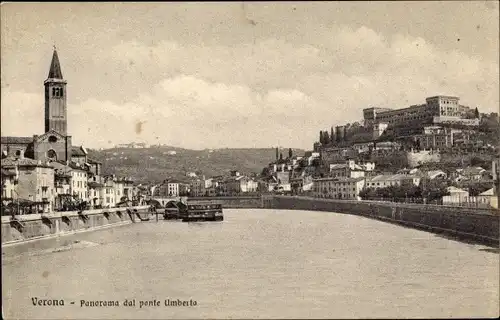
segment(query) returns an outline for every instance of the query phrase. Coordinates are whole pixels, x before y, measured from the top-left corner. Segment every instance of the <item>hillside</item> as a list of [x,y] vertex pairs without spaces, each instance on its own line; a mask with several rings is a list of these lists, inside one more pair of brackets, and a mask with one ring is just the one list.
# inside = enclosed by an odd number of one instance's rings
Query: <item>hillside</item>
[[[115,174],[119,176],[129,176],[139,182],[158,182],[168,177],[177,179],[186,180],[186,172],[196,172],[200,175],[210,176],[227,174],[231,170],[239,170],[242,174],[260,173],[264,166],[275,160],[275,149],[234,149],[192,150],[165,146],[141,149],[125,148],[117,148],[102,150],[88,149],[90,158],[103,162],[103,174]],[[298,149],[293,149],[294,155],[303,155],[304,150]],[[288,150],[282,150],[284,156],[288,155]]]

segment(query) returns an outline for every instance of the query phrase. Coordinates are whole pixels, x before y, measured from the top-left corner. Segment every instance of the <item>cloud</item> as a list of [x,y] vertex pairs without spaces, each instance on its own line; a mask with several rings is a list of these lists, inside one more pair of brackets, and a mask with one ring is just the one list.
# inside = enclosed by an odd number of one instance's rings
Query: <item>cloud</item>
[[[465,100],[478,105],[487,111],[494,111],[498,105],[498,63],[481,59],[455,50],[449,51],[440,50],[422,38],[397,35],[385,37],[371,29],[363,26],[356,29],[342,27],[338,30],[312,37],[308,43],[298,43],[281,39],[267,39],[231,46],[222,46],[182,45],[174,42],[162,41],[154,45],[141,45],[136,42],[122,43],[109,52],[107,59],[118,61],[125,64],[135,60],[135,67],[147,73],[185,74],[212,81],[245,86],[258,91],[267,91],[277,88],[290,88],[304,91],[305,87],[315,87],[344,88],[341,92],[335,89],[335,96],[344,101],[350,101],[349,97],[357,94],[357,90],[365,86],[374,92],[365,92],[365,96],[378,102],[374,95],[381,95],[406,96],[419,102],[424,100],[426,95],[455,93]],[[307,83],[313,79],[327,79],[334,78],[335,82],[327,85],[319,82]],[[329,92],[313,93],[318,99],[323,97],[332,102]],[[354,86],[352,92],[347,84]]]
[[43,95],[24,92],[13,92],[6,90],[1,90],[1,135],[4,136],[31,136],[38,133],[43,132],[44,126],[44,102]]
[[[458,95],[464,104],[478,106],[483,113],[497,111],[499,103],[498,63],[467,55],[457,50],[443,51],[422,38],[397,35],[384,36],[367,27],[353,28],[343,27],[304,40],[290,39],[258,39],[254,42],[245,42],[223,45],[183,44],[171,41],[162,41],[149,45],[134,41],[123,41],[111,47],[95,58],[95,69],[81,71],[94,75],[95,81],[73,87],[72,91],[86,92],[86,98],[69,102],[69,130],[75,141],[94,147],[133,141],[157,142],[193,148],[240,147],[267,147],[279,144],[295,147],[310,148],[319,130],[362,119],[362,109],[371,106],[398,108],[425,102],[426,97],[439,94]],[[43,99],[41,95],[19,91],[10,93],[5,88],[2,92],[2,133],[26,132],[43,129]],[[30,124],[21,128],[15,124],[23,122]],[[141,130],[137,130],[137,123],[142,123]],[[12,105],[18,109],[8,109]]]
[[[165,79],[156,85],[150,93],[141,95],[129,103],[119,104],[109,101],[90,99],[78,105],[68,104],[68,130],[75,143],[82,143],[90,147],[107,147],[114,144],[141,141],[152,143],[162,143],[199,149],[226,146],[238,147],[243,146],[274,146],[280,141],[285,144],[288,139],[294,145],[301,144],[303,133],[297,136],[295,126],[297,117],[302,118],[304,113],[314,101],[298,90],[276,89],[262,95],[246,87],[206,81],[192,76],[181,75],[177,77]],[[43,99],[43,95],[35,95],[22,92],[2,97],[2,103],[8,105],[16,101],[22,102],[16,111],[4,114],[13,124],[26,123],[30,126],[7,126],[7,131],[11,132],[14,127],[18,135],[30,135],[43,132],[43,108],[39,107]],[[310,122],[309,132],[314,132],[314,122]],[[303,127],[307,117],[299,121]]]

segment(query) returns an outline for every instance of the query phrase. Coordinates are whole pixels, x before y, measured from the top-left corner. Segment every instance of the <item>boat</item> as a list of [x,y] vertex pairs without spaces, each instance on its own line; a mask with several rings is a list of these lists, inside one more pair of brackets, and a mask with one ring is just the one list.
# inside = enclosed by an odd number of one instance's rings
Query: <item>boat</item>
[[187,211],[185,214],[181,214],[183,222],[200,221],[224,221],[222,204],[218,202],[210,201],[196,201],[194,202],[188,202],[187,207]]
[[165,207],[164,213],[163,215],[165,220],[170,220],[181,219],[187,215],[187,206],[183,203],[179,201],[169,201]]

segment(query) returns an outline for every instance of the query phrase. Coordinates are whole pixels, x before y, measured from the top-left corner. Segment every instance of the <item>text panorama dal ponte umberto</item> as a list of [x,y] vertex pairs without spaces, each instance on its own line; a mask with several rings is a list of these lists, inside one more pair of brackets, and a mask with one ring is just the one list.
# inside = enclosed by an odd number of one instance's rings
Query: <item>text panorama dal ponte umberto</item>
[[[197,306],[197,301],[192,299],[187,300],[175,299],[165,299],[162,304],[160,300],[137,300],[137,304],[135,299],[126,299],[121,303],[117,300],[80,300],[80,307],[117,307],[121,306],[128,307],[134,307],[138,306],[139,308],[156,307],[164,306],[167,307],[190,307]],[[34,306],[63,306],[68,305],[64,299],[40,299],[35,297],[31,298]],[[74,302],[70,302],[69,305],[74,305]]]

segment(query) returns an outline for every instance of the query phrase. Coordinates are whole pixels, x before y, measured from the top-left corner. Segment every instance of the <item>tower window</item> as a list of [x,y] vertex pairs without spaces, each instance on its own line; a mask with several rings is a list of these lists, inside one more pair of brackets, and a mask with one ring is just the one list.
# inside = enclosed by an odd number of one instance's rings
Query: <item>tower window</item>
[[52,96],[55,97],[62,97],[63,95],[63,88],[54,88],[56,87],[52,88]]

